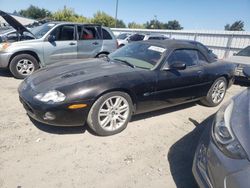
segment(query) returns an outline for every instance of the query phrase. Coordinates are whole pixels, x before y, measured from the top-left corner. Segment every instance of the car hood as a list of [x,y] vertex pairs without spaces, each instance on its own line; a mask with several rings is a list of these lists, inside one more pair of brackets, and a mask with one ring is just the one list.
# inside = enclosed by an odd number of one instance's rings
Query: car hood
[[27,32],[31,34],[35,37],[35,35],[24,26],[14,18],[8,14],[0,10],[0,16],[2,16],[5,21],[11,26],[19,33],[20,33],[22,36],[23,32]]
[[39,70],[27,78],[25,82],[30,85],[32,89],[38,92],[45,92],[52,89],[55,89],[66,86],[99,78],[101,80],[102,76],[103,77],[111,76],[128,72],[135,71],[135,69],[121,63],[116,63],[111,61],[109,62],[103,59],[90,59],[86,60],[74,60],[57,63],[56,65],[48,66]]
[[248,156],[249,160],[250,158],[250,88],[248,88],[233,98],[234,104],[234,105],[231,118],[231,126],[234,133],[236,137],[239,141],[242,146],[246,152]]

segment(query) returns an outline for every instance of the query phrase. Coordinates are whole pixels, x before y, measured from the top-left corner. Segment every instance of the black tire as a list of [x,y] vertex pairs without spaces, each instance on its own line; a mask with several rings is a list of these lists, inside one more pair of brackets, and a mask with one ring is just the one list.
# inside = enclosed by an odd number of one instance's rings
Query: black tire
[[[97,135],[102,136],[107,136],[116,134],[120,132],[126,128],[129,121],[130,121],[132,114],[133,110],[132,109],[133,105],[132,101],[130,97],[127,93],[116,91],[118,92],[112,92],[105,94],[96,100],[92,107],[91,108],[89,114],[88,113],[87,123],[89,126]],[[99,122],[99,113],[100,109],[104,106],[106,101],[113,97],[120,97],[126,100],[128,105],[128,108],[127,117],[128,118],[124,119],[124,123],[118,128],[114,130],[106,130],[111,127],[111,121],[109,127],[103,128]]]
[[[205,97],[200,101],[203,105],[207,106],[212,107],[219,105],[223,100],[225,96],[227,88],[227,84],[228,84],[226,79],[225,77],[221,77],[215,80],[215,81],[209,90],[206,97]],[[215,102],[213,99],[214,88],[215,88],[217,84],[220,84],[218,83],[223,83],[225,87],[225,90],[223,95],[218,102]]]
[[97,55],[96,58],[103,58],[109,55],[106,53],[101,53]]
[[[10,63],[9,68],[13,76],[18,79],[23,79],[31,74],[36,70],[39,69],[39,64],[36,58],[33,56],[29,54],[20,54],[18,55],[17,55],[12,59]],[[27,60],[28,64],[34,67],[27,69],[26,74],[25,71],[21,72],[20,67],[18,65],[19,62],[23,62],[21,61]]]

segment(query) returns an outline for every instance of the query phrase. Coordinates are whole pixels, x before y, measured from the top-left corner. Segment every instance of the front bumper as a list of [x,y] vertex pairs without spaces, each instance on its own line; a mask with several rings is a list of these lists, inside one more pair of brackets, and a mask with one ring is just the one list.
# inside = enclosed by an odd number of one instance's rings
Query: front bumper
[[211,135],[212,131],[212,119],[207,128],[202,135],[201,139],[196,151],[195,156],[193,163],[193,173],[198,184],[202,188],[229,188],[238,187],[245,188],[249,187],[250,169],[250,164],[248,160],[231,159],[222,153],[213,142]]
[[[32,118],[36,120],[45,124],[57,126],[79,126],[84,125],[85,122],[87,118],[88,114],[89,111],[93,101],[91,100],[87,101],[75,102],[74,101],[55,104],[49,104],[41,102],[33,98],[33,97],[38,93],[30,89],[23,91],[19,88],[19,97],[20,101],[23,105],[28,115]],[[78,109],[70,109],[67,107],[73,104],[77,104],[79,103],[83,103],[87,104],[87,107]],[[49,120],[45,113],[49,113],[53,118]]]
[[0,68],[7,68],[11,57],[12,53],[2,52],[0,52]]

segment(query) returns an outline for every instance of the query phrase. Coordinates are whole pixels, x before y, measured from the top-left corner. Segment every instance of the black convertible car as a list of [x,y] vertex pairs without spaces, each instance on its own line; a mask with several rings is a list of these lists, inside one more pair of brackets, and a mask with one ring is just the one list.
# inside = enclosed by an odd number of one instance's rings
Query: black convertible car
[[19,88],[20,101],[22,102],[29,116],[41,122],[52,125],[65,126],[75,126],[84,125],[85,121],[98,135],[110,135],[115,134],[125,129],[130,119],[132,114],[142,113],[192,101],[201,100],[202,103],[208,106],[217,106],[223,99],[227,89],[233,83],[235,66],[231,64],[223,63],[219,62],[207,53],[208,52],[194,44],[187,41],[175,40],[165,40],[163,41],[146,41],[129,44],[106,57],[102,59],[91,59],[83,61],[72,60],[71,62],[66,62],[44,68],[38,71],[23,81]]

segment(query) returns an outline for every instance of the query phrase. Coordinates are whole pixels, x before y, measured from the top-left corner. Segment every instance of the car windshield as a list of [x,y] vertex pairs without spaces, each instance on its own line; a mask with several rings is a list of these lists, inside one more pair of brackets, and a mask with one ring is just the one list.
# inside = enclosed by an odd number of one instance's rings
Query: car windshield
[[129,35],[128,33],[124,33],[119,35],[118,34],[117,39],[121,39],[122,40],[126,39]]
[[247,47],[237,53],[236,56],[246,56],[250,57],[250,46]]
[[36,26],[38,27],[33,28],[30,30],[36,37],[37,38],[41,38],[52,28],[57,24],[54,23],[46,23],[40,26]]
[[108,56],[110,60],[124,62],[126,62],[136,67],[147,69],[150,69],[154,67],[159,61],[162,57],[166,50],[167,49],[160,46],[154,45],[152,45],[148,43],[131,43],[119,49]]

